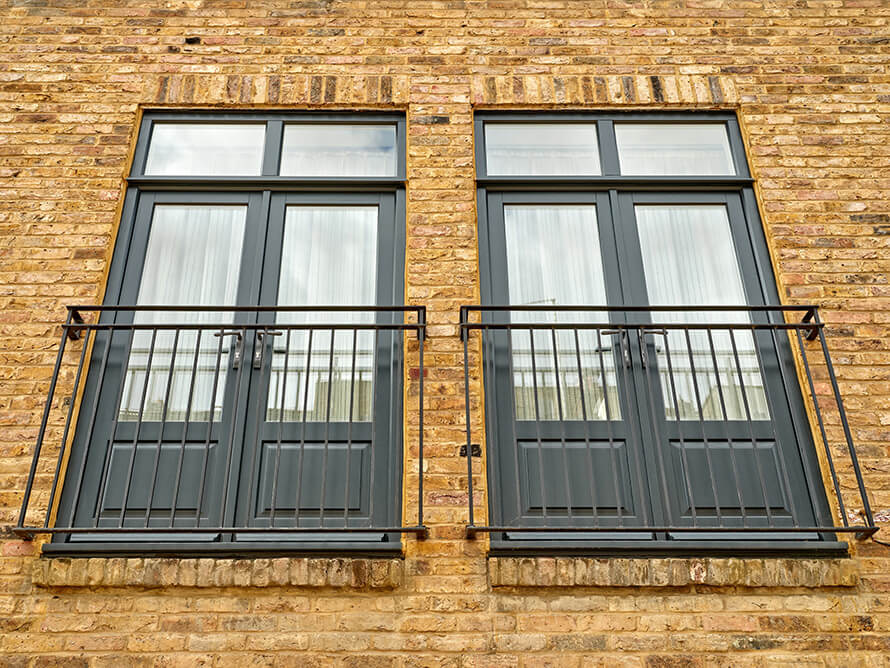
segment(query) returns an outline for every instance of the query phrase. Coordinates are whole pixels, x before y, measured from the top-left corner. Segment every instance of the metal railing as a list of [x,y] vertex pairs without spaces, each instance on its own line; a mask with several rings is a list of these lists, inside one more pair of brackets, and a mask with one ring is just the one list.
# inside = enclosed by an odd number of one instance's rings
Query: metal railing
[[406,333],[416,338],[418,414],[411,427],[421,462],[423,458],[423,419],[425,307],[337,306],[297,307],[163,306],[69,306],[15,532],[29,539],[42,533],[100,541],[119,536],[179,540],[196,534],[224,541],[241,534],[272,541],[285,534],[298,541],[302,535],[412,533],[424,538],[422,465],[416,476],[416,523],[399,521],[402,477],[400,449]]
[[[678,540],[745,536],[775,539],[821,540],[826,534],[853,533],[860,539],[877,532],[819,314],[815,306],[669,306],[665,307],[529,306],[471,306],[461,306],[460,323],[465,367],[466,451],[469,485],[468,536],[484,533],[561,536],[566,540],[614,536]],[[477,525],[474,511],[473,428],[472,398],[478,389],[484,391],[491,525]]]

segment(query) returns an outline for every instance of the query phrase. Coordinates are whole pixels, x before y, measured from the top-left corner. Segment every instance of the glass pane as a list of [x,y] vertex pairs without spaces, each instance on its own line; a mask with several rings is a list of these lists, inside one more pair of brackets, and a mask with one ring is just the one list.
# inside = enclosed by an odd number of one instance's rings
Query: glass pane
[[[377,206],[288,206],[286,213],[278,301],[279,305],[376,305]],[[275,338],[266,420],[303,421],[371,421],[374,371],[374,335],[373,331],[315,330],[311,334],[304,330],[291,330],[289,343],[286,329]],[[341,323],[374,323],[374,315],[369,313],[283,313],[276,320],[284,324],[334,322]]]
[[[504,207],[510,305],[606,305],[607,301],[598,234],[596,208],[591,205],[509,205]],[[597,334],[597,330],[578,330],[576,339],[574,330],[538,330],[533,334],[519,330],[512,333],[512,353],[516,417],[520,420],[590,420],[619,419],[618,394],[611,337]],[[579,323],[609,321],[606,313],[511,313],[512,322]]]
[[185,123],[154,123],[145,170],[146,175],[248,176],[261,175],[265,133],[265,124],[207,124]]
[[572,124],[518,123],[486,123],[485,128],[486,171],[490,175],[597,175],[601,173],[595,123]]
[[397,163],[396,130],[395,125],[348,125],[290,124],[285,126],[284,132],[280,172],[284,176],[331,176],[346,177],[375,176],[395,176]]
[[[641,244],[648,298],[652,305],[743,305],[747,301],[731,234],[727,209],[721,205],[637,205],[635,209]],[[670,330],[667,337],[655,336],[666,418],[690,420],[702,418],[709,420],[768,420],[769,412],[753,336],[750,331],[717,329],[709,337],[706,330],[690,330],[688,340],[682,330]],[[673,313],[655,311],[652,317],[664,322],[750,322],[749,314],[743,311],[708,313]]]
[[615,129],[621,173],[625,175],[734,175],[735,171],[726,126],[721,123],[695,123],[689,124],[667,123],[648,124],[628,123],[615,123]]
[[[201,206],[157,205],[154,210],[150,235],[137,301],[141,305],[235,305],[246,216],[246,206]],[[198,330],[183,329],[177,337],[174,331],[159,331],[153,341],[151,330],[140,330],[135,333],[129,360],[120,414],[120,420],[137,420],[141,409],[143,421],[207,421],[220,419],[226,371],[229,367],[230,340],[225,340],[221,355],[219,351],[220,339],[205,329],[199,336]],[[223,324],[232,322],[233,313],[215,312],[186,313],[180,312],[137,312],[133,322],[140,324],[188,323]],[[192,394],[191,411],[188,399],[190,390]],[[214,377],[217,381],[214,394]]]

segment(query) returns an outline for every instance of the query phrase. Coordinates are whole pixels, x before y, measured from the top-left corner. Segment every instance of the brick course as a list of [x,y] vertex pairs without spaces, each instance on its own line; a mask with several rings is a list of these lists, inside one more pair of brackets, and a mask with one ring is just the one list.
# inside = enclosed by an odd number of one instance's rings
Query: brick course
[[[564,579],[549,560],[531,562],[528,582],[502,580],[508,560],[487,561],[485,540],[466,541],[466,462],[456,455],[463,438],[462,361],[457,331],[458,305],[478,301],[472,113],[476,109],[729,109],[738,111],[781,296],[788,303],[816,302],[824,307],[831,348],[873,503],[885,525],[890,519],[890,177],[890,6],[883,0],[425,0],[414,2],[343,0],[213,0],[123,1],[12,0],[0,3],[0,423],[0,527],[14,524],[53,363],[65,303],[100,301],[122,200],[129,155],[141,109],[156,107],[362,109],[402,109],[409,119],[406,301],[429,307],[426,491],[430,540],[406,539],[404,562],[361,580],[343,561],[290,559],[285,583],[280,559],[232,563],[231,579],[202,581],[202,560],[131,560],[112,579],[112,562],[77,564],[39,559],[37,546],[0,534],[0,666],[389,665],[494,666],[885,665],[890,651],[890,550],[872,542],[854,546],[854,559],[840,566],[773,568],[774,580],[756,581],[763,560],[714,561],[699,579],[694,561],[677,560],[690,576],[668,583],[633,579]],[[407,425],[407,472],[417,471],[416,425]],[[475,500],[480,518],[486,516],[484,488]],[[408,486],[405,513],[412,513],[417,500]],[[418,399],[408,383],[408,415]],[[481,429],[477,384],[474,418]]]

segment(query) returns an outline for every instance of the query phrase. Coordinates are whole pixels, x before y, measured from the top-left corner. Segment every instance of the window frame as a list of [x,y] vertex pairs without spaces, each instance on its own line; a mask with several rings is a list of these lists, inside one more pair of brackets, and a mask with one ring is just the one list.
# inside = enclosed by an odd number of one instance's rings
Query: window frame
[[[378,247],[386,252],[378,257],[377,294],[396,307],[405,304],[406,196],[406,114],[398,112],[362,112],[214,111],[210,110],[188,111],[147,110],[142,114],[112,252],[102,304],[121,305],[121,298],[133,293],[133,277],[126,267],[135,257],[144,257],[148,228],[142,200],[158,197],[183,201],[250,200],[254,214],[247,214],[246,226],[261,221],[266,232],[252,236],[246,230],[242,260],[253,258],[246,266],[257,271],[248,288],[257,295],[257,306],[268,306],[268,282],[278,283],[267,275],[268,260],[262,258],[276,201],[290,194],[337,203],[336,199],[365,201],[376,196],[388,202],[381,213]],[[152,131],[156,124],[166,122],[202,124],[227,123],[265,124],[261,176],[144,175]],[[376,177],[327,176],[319,177],[277,175],[286,123],[315,123],[331,125],[394,125],[396,134],[396,175]],[[102,539],[72,542],[67,534],[57,534],[43,548],[47,554],[131,555],[142,554],[220,556],[276,552],[390,556],[402,550],[399,534],[384,533],[380,542],[356,539],[316,542],[279,540],[243,541],[201,542],[183,541],[173,536],[161,543]],[[404,348],[398,356],[391,355],[386,368],[400,389],[390,387],[387,422],[380,425],[379,446],[389,449],[390,473],[385,481],[390,497],[386,510],[392,527],[402,524],[404,472],[403,395]],[[69,496],[75,493],[74,484],[62,485],[59,516],[76,513]],[[378,270],[386,257],[392,258],[385,274],[391,274],[391,283]],[[117,314],[102,313],[99,323],[118,322]],[[250,374],[245,374],[241,386],[251,384]],[[72,447],[80,440],[75,426]],[[99,401],[87,387],[84,395]],[[234,504],[235,489],[225,505]],[[238,449],[247,451],[247,443],[241,443]],[[394,366],[398,361],[402,368],[397,374]],[[246,406],[233,407],[244,414]],[[382,414],[380,409],[375,409],[375,418]],[[246,394],[239,403],[246,404]]]
[[[743,282],[758,285],[762,304],[782,304],[754,190],[754,185],[737,116],[729,111],[634,111],[620,112],[540,111],[477,111],[474,120],[481,305],[504,304],[505,278],[496,276],[501,267],[494,256],[491,235],[490,197],[508,193],[533,192],[555,197],[583,193],[608,197],[611,215],[620,221],[627,196],[632,193],[660,196],[666,201],[683,198],[683,193],[737,194],[744,222],[746,240],[750,245],[755,276],[743,275]],[[614,123],[721,123],[725,125],[736,174],[704,176],[688,175],[667,176],[621,175]],[[594,176],[556,175],[510,176],[488,175],[486,164],[485,125],[496,123],[524,123],[559,124],[596,122],[601,175]],[[785,555],[846,554],[846,543],[837,541],[836,534],[821,534],[819,540],[790,540],[778,545],[768,540],[649,540],[641,541],[605,539],[595,541],[570,538],[531,541],[502,539],[499,534],[491,533],[491,549],[494,554],[550,554],[561,551],[635,555],[670,554],[692,550],[697,554],[775,553]],[[799,440],[807,487],[815,491],[817,498],[811,498],[815,512],[831,518],[831,511],[802,390],[798,383],[798,391],[789,393],[788,405],[794,428],[801,424],[806,429]],[[503,500],[498,481],[496,456],[490,452],[487,461],[486,473],[489,495],[489,512],[497,517],[495,505]],[[779,364],[797,382],[797,367],[793,352],[789,346],[778,346],[776,353]],[[486,402],[486,439],[490,442],[497,432],[492,410]],[[494,379],[484,379],[487,402],[488,383],[495,383]]]

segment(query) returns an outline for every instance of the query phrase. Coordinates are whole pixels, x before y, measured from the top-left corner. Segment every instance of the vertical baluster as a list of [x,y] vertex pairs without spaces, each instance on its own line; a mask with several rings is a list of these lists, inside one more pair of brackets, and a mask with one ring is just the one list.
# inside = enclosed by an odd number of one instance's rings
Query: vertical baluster
[[[284,416],[290,343],[292,330],[288,328],[286,332],[282,377],[278,389],[281,393],[277,429],[275,462],[273,472],[273,481],[271,493],[270,520],[270,529],[275,527],[276,502],[277,498],[280,462],[283,432],[283,420]],[[271,360],[273,368],[270,372],[270,386],[274,369],[275,358],[274,342]]]
[[160,461],[162,452],[163,439],[169,407],[171,390],[175,371],[175,366],[178,344],[180,333],[180,329],[176,328],[174,332],[174,337],[171,354],[171,359],[168,371],[168,376],[165,389],[164,402],[162,408],[162,417],[156,447],[155,457],[154,457],[149,496],[144,519],[144,526],[147,528],[150,522]]
[[[588,416],[584,384],[584,373],[580,351],[580,346],[578,329],[574,328],[573,334],[579,379],[579,388],[581,408],[581,416],[583,425],[588,477],[590,488],[593,519],[595,528],[600,526],[597,499],[597,490],[595,482],[591,441],[589,432],[590,426],[588,420]],[[601,376],[604,387],[605,406],[610,452],[613,446],[611,418],[608,397],[608,393],[605,373]],[[597,350],[601,356],[601,336],[600,329],[596,329],[597,339]],[[618,500],[618,512],[621,513],[621,504]],[[616,493],[620,495],[616,488]]]
[[[223,344],[225,338],[223,330],[221,330],[215,358],[215,362],[207,422],[205,441],[202,456],[201,473],[196,510],[195,525],[199,529],[201,522],[201,515],[206,485],[206,476],[209,457],[212,427],[214,422],[217,391],[221,369]],[[224,510],[225,499],[224,495],[221,504]],[[221,512],[220,518],[224,517]],[[239,366],[243,366],[243,362]]]
[[674,407],[680,446],[681,462],[686,490],[689,498],[693,527],[698,527],[697,514],[697,509],[690,477],[685,438],[683,434],[683,425],[671,358],[669,339],[669,335],[664,335],[665,347],[665,353]]
[[730,328],[728,330],[739,382],[752,448],[752,454],[760,485],[764,502],[765,511],[767,516],[768,526],[774,526],[771,509],[764,477],[757,449],[757,442],[753,428],[753,421],[744,380],[744,376],[738,352],[734,330]]
[[181,488],[182,472],[185,456],[186,444],[191,417],[194,389],[197,383],[197,375],[203,329],[196,329],[196,341],[191,370],[186,406],[186,411],[182,435],[179,447],[175,480],[175,486],[171,506],[169,528],[173,528],[175,524],[176,512],[178,505],[179,493]]
[[157,337],[158,329],[152,329],[151,339],[146,367],[146,373],[140,400],[138,414],[132,444],[132,450],[129,458],[127,475],[125,485],[123,498],[118,520],[118,527],[122,528],[125,520],[126,510],[128,504],[133,472],[138,448],[138,439],[144,413],[144,408],[152,373],[152,365]]
[[697,416],[703,439],[702,444],[704,451],[710,484],[714,500],[718,526],[724,526],[722,509],[719,500],[710,449],[710,443],[707,436],[701,395],[695,366],[692,342],[688,327],[683,329],[690,366],[690,375],[692,380],[697,409]]
[[548,513],[544,472],[543,445],[542,443],[540,409],[538,395],[536,359],[534,340],[534,329],[529,327],[530,350],[532,369],[533,390],[535,413],[535,424],[537,451],[539,466],[539,479],[543,517],[547,519]]
[[[108,360],[113,338],[113,330],[106,330],[107,335],[106,344],[102,356],[95,394],[92,398],[92,408],[85,439],[83,443],[83,453],[77,471],[77,480],[75,486],[75,495],[69,513],[68,526],[73,526],[78,505],[83,487],[82,486],[88,456],[90,452],[99,405],[105,377],[108,366]],[[93,342],[98,338],[98,328]]]
[[325,413],[324,436],[322,457],[320,501],[319,512],[319,528],[324,526],[326,484],[328,475],[327,467],[329,446],[330,442],[329,434],[331,418],[332,389],[333,377],[334,353],[336,334],[336,329],[331,329],[330,347],[328,365],[327,395]]
[[[473,478],[471,455],[471,428],[469,378],[469,361],[468,350],[469,330],[463,327],[461,333],[463,344],[464,378],[465,420],[466,442],[466,452],[468,483],[468,522],[469,526],[475,526],[474,518],[473,497],[474,493]],[[467,325],[469,318],[467,314]]]
[[311,366],[314,329],[310,326],[308,329],[308,334],[306,354],[305,383],[303,399],[300,434],[300,447],[298,455],[295,499],[294,522],[296,527],[300,528],[300,511],[304,457],[306,446],[306,427],[308,407],[308,400],[310,385],[310,380],[312,373]]
[[735,450],[734,440],[726,426],[726,422],[729,422],[729,417],[720,375],[720,368],[718,362],[712,328],[706,329],[717,386],[720,404],[727,441],[736,494],[742,516],[742,526],[747,528],[748,524],[747,510],[743,499],[741,478],[738,471]]
[[349,526],[349,508],[351,461],[352,445],[352,426],[354,415],[354,399],[355,379],[358,329],[353,329],[350,380],[348,417],[347,430],[347,437],[345,470],[344,500],[343,517],[344,527]]
[[564,481],[566,486],[567,504],[566,512],[571,524],[573,516],[573,511],[572,507],[574,497],[572,493],[571,480],[569,470],[566,441],[566,431],[562,398],[560,371],[558,357],[559,353],[557,340],[556,329],[551,329],[551,337],[553,349],[554,367],[554,375],[556,391],[557,405],[557,415],[560,426],[560,442],[563,464]]
[[[102,471],[100,477],[100,485],[93,516],[93,526],[98,527],[102,502],[109,474],[109,468],[114,446],[122,405],[122,400],[127,376],[128,364],[135,336],[135,327],[131,326],[129,330],[129,336],[126,349],[127,353],[126,359],[122,360],[121,375],[110,433],[111,435],[107,443]],[[113,338],[114,330],[109,328],[109,339]],[[97,403],[99,398],[97,395]]]

